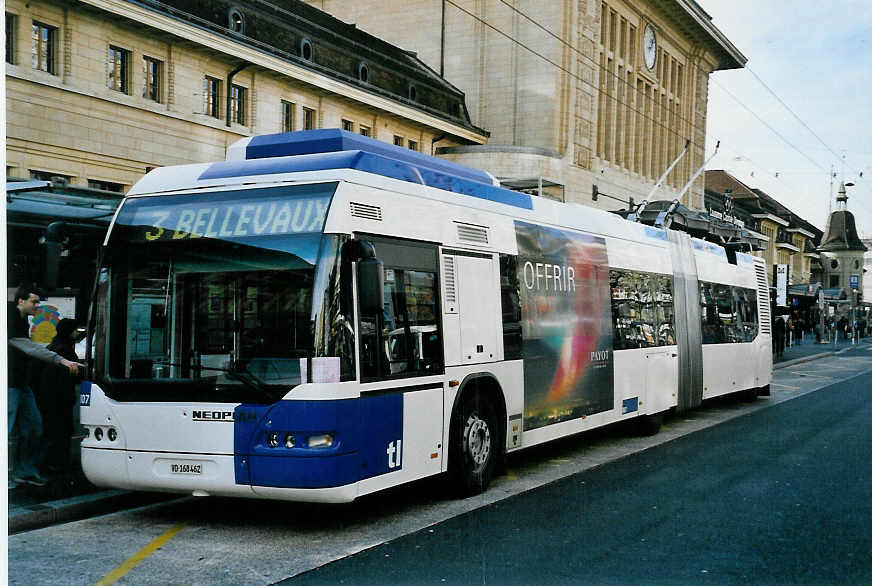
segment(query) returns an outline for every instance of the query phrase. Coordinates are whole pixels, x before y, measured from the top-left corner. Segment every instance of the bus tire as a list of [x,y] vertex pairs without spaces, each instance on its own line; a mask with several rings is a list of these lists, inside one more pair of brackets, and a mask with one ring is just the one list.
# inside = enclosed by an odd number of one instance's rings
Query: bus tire
[[636,418],[635,425],[636,434],[640,436],[651,436],[655,435],[660,431],[664,418],[664,413],[660,412],[652,415],[642,415]]
[[491,402],[478,392],[474,392],[463,399],[455,414],[451,432],[451,446],[449,474],[453,487],[464,497],[479,494],[487,489],[497,464],[500,459],[500,446],[496,412]]

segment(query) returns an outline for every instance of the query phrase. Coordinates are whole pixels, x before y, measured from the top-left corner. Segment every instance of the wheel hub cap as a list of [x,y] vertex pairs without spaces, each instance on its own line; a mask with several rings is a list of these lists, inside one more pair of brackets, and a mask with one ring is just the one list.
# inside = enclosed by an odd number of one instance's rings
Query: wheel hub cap
[[476,465],[481,465],[487,461],[491,447],[491,440],[489,428],[486,422],[476,415],[471,415],[467,422],[467,445],[469,454]]

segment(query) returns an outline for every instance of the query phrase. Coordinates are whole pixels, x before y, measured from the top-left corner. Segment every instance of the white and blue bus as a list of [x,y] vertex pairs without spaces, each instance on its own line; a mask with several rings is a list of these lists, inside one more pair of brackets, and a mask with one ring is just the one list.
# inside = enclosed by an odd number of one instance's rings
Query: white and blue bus
[[500,188],[489,174],[339,130],[321,130],[245,138],[229,148],[227,161],[155,169],[136,184],[119,207],[103,247],[92,320],[88,380],[81,390],[82,464],[94,485],[192,494],[339,502],[442,472],[464,493],[484,491],[504,454],[604,425],[632,419],[654,433],[666,411],[692,409],[708,398],[738,392],[752,397],[768,392],[772,369],[768,289],[763,261],[677,232],[645,226],[596,209],[560,203]]

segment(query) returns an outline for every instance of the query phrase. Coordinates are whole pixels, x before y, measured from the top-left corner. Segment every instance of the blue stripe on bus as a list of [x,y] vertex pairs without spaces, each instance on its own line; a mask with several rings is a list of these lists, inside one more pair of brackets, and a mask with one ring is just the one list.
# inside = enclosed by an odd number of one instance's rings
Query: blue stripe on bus
[[647,237],[659,239],[665,241],[667,240],[666,231],[659,228],[647,226],[644,227],[644,232]]
[[[322,488],[340,486],[370,477],[402,470],[403,393],[353,399],[316,401],[282,401],[270,406],[243,404],[236,408],[234,415],[234,453],[237,484],[291,488]],[[334,436],[333,446],[325,448],[308,448],[308,437],[326,433]],[[267,445],[269,433],[277,433],[279,445],[272,448]],[[286,434],[294,435],[296,446],[289,449],[284,444]]]

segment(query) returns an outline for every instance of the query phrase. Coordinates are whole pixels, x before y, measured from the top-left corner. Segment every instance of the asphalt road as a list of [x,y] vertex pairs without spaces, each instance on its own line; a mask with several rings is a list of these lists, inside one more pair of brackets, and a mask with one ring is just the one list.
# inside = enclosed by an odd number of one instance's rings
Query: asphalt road
[[449,498],[438,478],[426,480],[364,497],[347,506],[322,506],[262,500],[188,497],[9,535],[8,541],[8,583],[52,585],[87,584],[272,584],[297,575],[301,582],[400,583],[516,583],[751,582],[872,583],[867,563],[870,498],[860,478],[868,475],[861,458],[869,446],[869,401],[862,388],[829,387],[861,373],[872,380],[872,347],[776,370],[771,397],[747,404],[730,398],[708,401],[702,408],[668,418],[659,435],[630,437],[620,425],[601,429],[516,453],[485,494],[464,499]]
[[872,384],[868,373],[774,406],[492,504],[284,581],[292,584],[540,584],[544,583],[627,584],[869,584],[872,580]]

